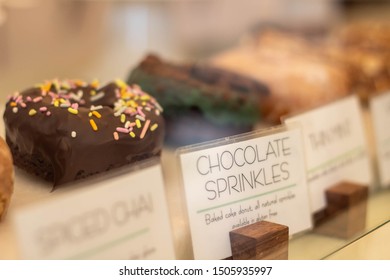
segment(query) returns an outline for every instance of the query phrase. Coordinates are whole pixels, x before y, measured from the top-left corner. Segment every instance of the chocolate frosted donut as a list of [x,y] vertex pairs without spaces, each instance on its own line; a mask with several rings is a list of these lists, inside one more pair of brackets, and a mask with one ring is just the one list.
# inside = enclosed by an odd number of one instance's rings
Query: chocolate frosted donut
[[15,165],[54,183],[54,186],[89,176],[160,154],[164,137],[164,121],[161,115],[162,109],[155,99],[143,91],[136,85],[130,86],[118,80],[100,88],[97,81],[87,83],[77,80],[52,80],[11,96],[7,102],[4,117],[6,132],[6,140],[14,157]]

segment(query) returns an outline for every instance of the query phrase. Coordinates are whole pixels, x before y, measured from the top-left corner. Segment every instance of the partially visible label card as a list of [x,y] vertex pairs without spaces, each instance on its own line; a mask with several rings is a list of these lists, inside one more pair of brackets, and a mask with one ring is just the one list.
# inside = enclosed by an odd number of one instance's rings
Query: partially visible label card
[[[16,211],[14,218],[15,226],[23,259],[175,259],[174,248],[160,164],[155,164],[136,171],[121,174],[107,178],[103,177],[98,180],[87,180],[76,184],[70,192],[60,193],[53,192],[53,198],[43,202],[39,202]],[[92,182],[94,186],[86,186]]]
[[222,259],[231,256],[229,232],[237,228],[263,220],[270,221],[288,226],[291,235],[311,228],[311,215],[309,207],[309,199],[306,181],[301,133],[299,129],[292,129],[288,131],[278,129],[272,134],[265,134],[254,133],[249,137],[224,140],[217,143],[212,146],[207,145],[189,150],[179,150],[179,154],[187,204],[194,254],[195,259]]
[[355,95],[341,100],[284,120],[286,124],[300,124],[302,128],[305,148],[308,182],[311,195],[311,205],[313,212],[317,212],[326,206],[325,195],[325,190],[329,187],[341,180],[349,180],[353,182],[364,184],[370,184],[373,178],[361,112],[359,101]]
[[370,108],[372,119],[373,130],[375,139],[378,167],[379,173],[380,183],[382,187],[390,187],[390,130],[389,126],[390,120],[390,91],[381,95],[374,97],[370,100]]

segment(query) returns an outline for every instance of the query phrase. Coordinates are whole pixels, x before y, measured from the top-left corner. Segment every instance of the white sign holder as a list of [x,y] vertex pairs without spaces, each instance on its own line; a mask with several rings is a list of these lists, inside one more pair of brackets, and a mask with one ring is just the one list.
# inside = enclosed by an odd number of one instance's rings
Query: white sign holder
[[63,186],[65,191],[55,190],[50,198],[43,201],[38,201],[14,211],[12,217],[19,243],[22,259],[159,259],[175,259],[174,247],[161,167],[159,161],[152,160],[143,162],[134,166],[117,169],[101,176],[96,176],[75,182],[70,186]]
[[232,256],[229,238],[229,232],[242,227],[266,220],[288,226],[291,235],[311,228],[311,216],[306,178],[301,132],[298,127],[287,129],[283,126],[270,129],[258,131],[192,146],[180,148],[177,152],[181,168],[183,182],[186,198],[194,255],[194,259],[224,259]]

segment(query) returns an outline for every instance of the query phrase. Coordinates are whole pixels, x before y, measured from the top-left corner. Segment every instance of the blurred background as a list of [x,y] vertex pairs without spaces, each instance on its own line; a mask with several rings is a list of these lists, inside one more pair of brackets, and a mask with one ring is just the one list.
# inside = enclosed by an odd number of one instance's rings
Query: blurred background
[[205,58],[245,40],[245,35],[262,24],[275,24],[309,32],[320,32],[341,21],[362,17],[387,18],[390,12],[390,1],[286,0],[186,0],[134,1],[94,0],[0,0],[0,95],[5,96],[13,91],[22,89],[43,80],[54,78],[82,78],[88,80],[98,78],[103,82],[116,78],[125,78],[131,69],[148,52],[153,51],[171,60],[196,60]]
[[[253,35],[262,27],[275,26],[319,38],[325,37],[329,30],[337,30],[342,24],[363,20],[390,20],[390,1],[360,0],[351,1],[331,0],[146,0],[142,1],[116,0],[0,0],[0,104],[4,104],[8,95],[45,80],[56,78],[78,78],[90,81],[96,78],[103,83],[116,78],[126,79],[130,72],[143,58],[147,53],[153,52],[172,62],[183,62],[212,61],[216,56],[220,58],[219,62],[245,73],[259,74],[260,79],[265,78],[274,95],[281,99],[272,100],[270,116],[279,121],[279,116],[292,108],[299,110],[310,104],[309,95],[319,102],[327,102],[322,94],[331,95],[334,89],[339,91],[337,98],[349,93],[349,79],[360,78],[354,90],[361,88],[363,93],[390,89],[390,37],[382,36],[389,33],[376,30],[375,34],[363,29],[347,40],[347,49],[337,48],[334,44],[313,46],[310,42],[278,34],[263,38],[264,48],[253,43]],[[331,240],[313,242],[313,236],[309,235],[292,244],[290,259],[318,259],[345,245],[345,241]],[[377,226],[389,217],[388,190],[386,195],[370,201],[367,231]],[[176,158],[168,152],[163,159],[168,161],[166,174],[169,179],[168,196],[174,206],[181,208],[184,201],[177,195],[180,186],[176,181],[177,172],[171,162]],[[188,234],[186,226],[176,227],[175,235],[181,249],[178,258],[188,258]],[[184,211],[174,211],[173,221],[177,225],[185,224]],[[3,227],[2,246],[11,244],[14,237]],[[361,34],[379,37],[378,43],[375,39],[359,39]],[[238,49],[230,55],[219,57],[223,52]],[[240,55],[245,55],[248,67],[242,63]],[[354,70],[353,75],[346,77],[351,65]],[[263,58],[270,59],[265,67]],[[283,101],[287,107],[279,108]],[[14,253],[10,248],[7,257]],[[291,49],[285,49],[287,43]],[[254,62],[252,57],[260,59]],[[280,80],[287,77],[288,81]]]

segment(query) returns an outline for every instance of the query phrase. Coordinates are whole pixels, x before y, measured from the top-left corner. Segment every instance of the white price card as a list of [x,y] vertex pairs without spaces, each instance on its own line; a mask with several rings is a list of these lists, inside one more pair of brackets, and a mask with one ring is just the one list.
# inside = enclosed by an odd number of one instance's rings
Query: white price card
[[390,131],[389,127],[390,119],[390,92],[389,92],[373,97],[370,101],[370,110],[372,119],[372,123],[375,141],[376,152],[376,156],[378,165],[380,184],[383,187],[390,187]]
[[129,172],[125,169],[110,177],[104,176],[75,183],[71,190],[61,193],[53,192],[53,196],[43,202],[36,202],[17,210],[13,217],[22,259],[133,259],[175,259],[174,247],[160,164],[154,164]]
[[290,235],[306,230],[311,228],[311,216],[305,170],[301,131],[297,129],[286,130],[280,127],[265,131],[259,131],[198,146],[179,149],[178,154],[180,160],[182,175],[186,198],[194,255],[194,259],[223,259],[231,256],[229,232],[240,227],[264,220],[270,221],[288,226]]
[[311,205],[314,213],[326,207],[325,190],[334,184],[338,183],[342,180],[347,180],[352,182],[370,185],[373,177],[370,161],[365,130],[363,124],[361,108],[357,96],[355,95],[340,100],[286,119],[284,121],[287,125],[292,124],[299,124],[302,128],[305,150],[308,182],[311,198]]

